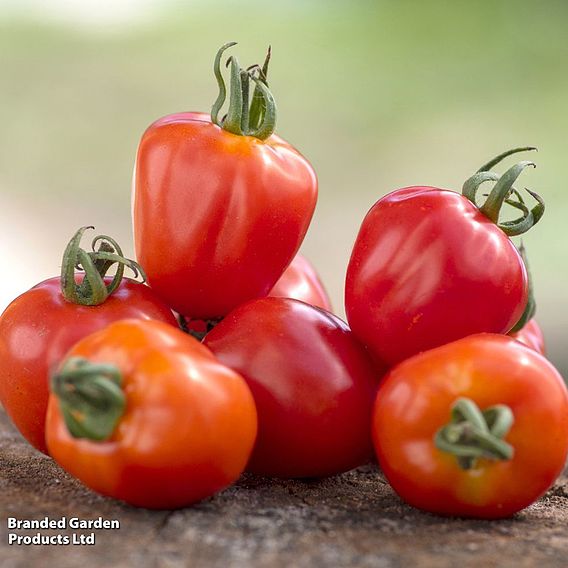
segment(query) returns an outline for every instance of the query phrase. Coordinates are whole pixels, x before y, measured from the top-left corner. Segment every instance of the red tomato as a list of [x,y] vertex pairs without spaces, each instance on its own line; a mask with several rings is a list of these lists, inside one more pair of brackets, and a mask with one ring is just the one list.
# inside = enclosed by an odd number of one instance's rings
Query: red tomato
[[[83,337],[106,326],[111,322],[125,318],[156,319],[177,326],[177,322],[168,307],[159,300],[150,288],[139,282],[128,279],[122,280],[118,288],[102,304],[94,306],[78,305],[65,299],[62,294],[62,282],[59,276],[42,282],[14,300],[0,317],[0,401],[16,426],[27,440],[36,448],[45,453],[45,419],[48,396],[48,374],[60,361],[73,344]],[[108,278],[104,281],[109,284],[112,279]]]
[[530,347],[542,355],[546,355],[546,347],[543,332],[535,319],[531,319],[528,323],[523,326],[519,331],[510,334],[513,338]]
[[269,296],[276,297],[287,297],[303,301],[314,306],[318,307],[331,311],[332,307],[329,297],[316,271],[309,261],[298,253],[270,292]]
[[244,468],[253,446],[256,433],[256,413],[251,393],[240,376],[217,361],[206,347],[175,328],[158,321],[127,320],[113,324],[85,338],[73,347],[58,373],[53,379],[47,419],[46,436],[50,453],[61,466],[97,492],[140,506],[152,508],[174,508],[186,506],[213,494],[236,480]]
[[[471,336],[413,357],[391,370],[379,388],[374,409],[373,428],[374,443],[380,465],[395,491],[408,503],[421,509],[445,515],[487,518],[507,517],[526,507],[546,492],[564,468],[568,452],[568,393],[561,377],[548,361],[533,350],[510,338],[502,335],[482,334]],[[454,405],[454,422],[448,427]],[[475,413],[471,411],[471,403],[478,407]],[[464,399],[470,399],[464,407]]]
[[[498,223],[499,211],[480,209],[466,197],[452,191],[429,187],[416,186],[397,190],[380,199],[371,209],[364,220],[354,246],[347,273],[345,298],[347,318],[353,331],[375,356],[389,364],[394,364],[416,353],[480,332],[506,333],[517,323],[527,303],[527,273],[520,255],[506,233],[517,234],[538,221],[544,209],[539,197],[539,204],[530,212],[523,204],[527,216],[515,223]],[[507,199],[514,180],[529,162],[521,162],[503,175],[493,188],[503,200]],[[470,179],[479,181],[481,174],[493,181],[497,176],[489,172],[480,172]],[[493,191],[485,204],[492,199]]]
[[370,417],[376,386],[381,375],[373,366],[367,354],[342,321],[330,313],[295,300],[284,298],[266,298],[250,302],[234,310],[206,336],[204,342],[221,362],[232,368],[245,378],[255,398],[259,423],[258,439],[247,469],[258,474],[287,478],[326,476],[349,470],[367,461],[372,453],[370,434]]
[[152,124],[143,135],[138,150],[135,168],[133,202],[134,233],[138,260],[146,272],[150,285],[176,311],[193,319],[211,319],[221,317],[245,301],[267,295],[298,250],[312,218],[317,198],[317,182],[315,173],[305,158],[289,144],[277,136],[260,137],[229,125],[229,119],[242,102],[232,100],[224,122],[203,113],[184,112],[167,116]]

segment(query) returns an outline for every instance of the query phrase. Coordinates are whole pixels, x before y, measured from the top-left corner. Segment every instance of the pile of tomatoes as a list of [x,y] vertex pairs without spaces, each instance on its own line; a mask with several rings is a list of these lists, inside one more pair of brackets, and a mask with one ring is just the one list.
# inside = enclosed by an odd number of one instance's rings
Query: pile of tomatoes
[[[227,59],[231,84],[227,89],[221,63],[232,43],[221,47],[213,65],[220,92],[210,114],[188,112],[170,115],[153,123],[142,136],[136,159],[133,186],[133,223],[137,262],[125,258],[117,242],[105,235],[96,236],[88,250],[81,244],[88,227],[79,228],[64,251],[60,276],[44,281],[14,300],[0,318],[0,401],[25,439],[95,491],[141,507],[180,508],[212,495],[236,481],[243,471],[284,478],[314,478],[339,474],[377,458],[382,471],[400,497],[413,506],[439,514],[493,518],[509,516],[540,498],[562,471],[568,454],[568,392],[561,377],[544,356],[544,343],[536,321],[526,257],[510,240],[536,225],[545,211],[541,197],[528,190],[533,207],[514,184],[531,162],[522,160],[499,175],[493,169],[506,158],[534,148],[517,148],[497,156],[467,179],[461,193],[422,185],[395,190],[378,200],[363,220],[346,273],[345,306],[348,324],[333,314],[327,294],[312,265],[297,253],[310,224],[317,198],[317,178],[308,160],[275,133],[276,105],[268,83],[269,51],[264,64],[243,69],[234,55]],[[133,270],[135,278],[124,278],[125,269]]]

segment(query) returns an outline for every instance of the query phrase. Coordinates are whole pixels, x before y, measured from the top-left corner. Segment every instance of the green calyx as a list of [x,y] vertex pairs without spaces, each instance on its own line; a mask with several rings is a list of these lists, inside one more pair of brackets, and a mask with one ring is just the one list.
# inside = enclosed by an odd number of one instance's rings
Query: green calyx
[[[121,249],[117,242],[110,237],[103,235],[96,236],[91,243],[92,251],[88,252],[79,246],[84,233],[88,229],[95,229],[91,225],[79,229],[70,241],[64,252],[61,271],[61,291],[66,301],[80,305],[93,306],[101,304],[118,288],[124,275],[125,267],[129,267],[137,278],[140,274],[145,282],[145,276],[144,271],[135,261],[125,258]],[[118,266],[110,283],[105,283],[105,277],[113,265]],[[75,274],[76,267],[84,272],[84,277],[80,283],[76,283]]]
[[51,377],[51,390],[58,398],[61,412],[69,432],[73,437],[101,441],[109,439],[112,435],[125,410],[126,400],[123,390],[121,389],[122,377],[118,368],[113,365],[92,363],[86,359],[78,357],[72,357],[67,361],[59,372]]
[[[237,135],[250,136],[263,140],[267,139],[273,134],[276,124],[276,104],[273,96],[268,87],[267,77],[271,51],[269,47],[263,66],[254,65],[246,69],[241,68],[236,57],[232,56],[228,58],[226,63],[230,68],[229,106],[226,115],[219,119],[219,115],[227,96],[226,84],[221,71],[221,60],[224,52],[237,42],[229,42],[220,48],[215,58],[214,65],[214,72],[218,85],[219,93],[211,111],[212,122],[227,131]],[[251,98],[250,94],[251,80],[255,87]]]
[[[521,194],[513,185],[526,167],[536,167],[535,163],[528,161],[523,161],[514,165],[501,175],[490,170],[508,156],[521,152],[537,150],[533,147],[522,147],[509,150],[497,156],[485,164],[463,184],[462,194],[478,207],[483,214],[496,224],[509,236],[515,236],[525,233],[540,220],[544,213],[545,207],[543,199],[537,194],[526,188],[524,189],[538,202],[530,209],[528,208]],[[521,215],[516,219],[509,221],[499,221],[500,214],[504,203],[520,211]],[[487,182],[495,182],[493,188],[482,205],[478,206],[476,199],[478,190],[482,184]]]
[[526,307],[521,317],[514,327],[510,331],[511,334],[519,331],[534,317],[536,310],[536,302],[534,296],[534,288],[533,281],[526,251],[526,250],[522,241],[519,247],[519,251],[527,273],[528,289],[528,298]]
[[514,454],[514,448],[504,440],[514,421],[514,417],[510,408],[505,405],[499,405],[491,406],[483,411],[469,398],[459,398],[452,407],[450,422],[441,428],[435,435],[434,441],[437,449],[455,456],[460,467],[465,470],[475,468],[478,460],[482,458],[494,460],[511,460]]

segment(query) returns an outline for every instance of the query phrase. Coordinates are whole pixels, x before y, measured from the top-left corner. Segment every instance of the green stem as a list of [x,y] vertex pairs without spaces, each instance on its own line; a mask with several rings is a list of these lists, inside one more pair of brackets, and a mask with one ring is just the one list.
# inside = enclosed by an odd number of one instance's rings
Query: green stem
[[477,206],[477,192],[482,184],[487,182],[499,180],[499,176],[493,172],[479,171],[465,181],[462,190],[462,194],[467,198],[475,205]]
[[274,131],[276,122],[276,105],[271,93],[261,80],[253,76],[252,78],[264,96],[265,104],[265,110],[262,117],[260,125],[256,129],[249,132],[249,135],[258,138],[262,140],[266,139],[272,135]]
[[[462,194],[476,206],[482,213],[499,227],[509,236],[515,236],[525,233],[539,221],[544,213],[545,207],[544,202],[539,195],[525,188],[527,192],[535,199],[536,205],[530,210],[524,203],[520,194],[513,185],[525,168],[530,167],[536,167],[534,163],[529,161],[520,162],[511,167],[504,174],[499,175],[489,170],[507,157],[519,152],[537,150],[533,147],[523,147],[506,151],[485,164],[463,184]],[[511,221],[500,221],[499,219],[504,203],[522,211],[521,216]],[[484,203],[480,207],[477,203],[477,193],[481,185],[487,182],[496,182]],[[512,196],[517,197],[518,201],[512,200]]]
[[227,131],[237,135],[243,135],[242,123],[243,107],[243,100],[244,96],[243,91],[241,70],[237,58],[232,55],[229,61],[231,70],[230,93],[230,103],[226,118],[223,123],[222,128]]
[[[79,229],[72,238],[65,249],[62,261],[61,278],[61,291],[66,301],[80,305],[91,306],[100,305],[117,289],[123,279],[125,267],[131,268],[136,279],[140,274],[145,282],[145,275],[143,270],[135,261],[125,258],[119,244],[113,239],[105,235],[99,235],[92,240],[92,252],[87,252],[79,246],[84,233],[88,229],[95,229],[91,225]],[[105,283],[105,276],[114,264],[118,267],[110,283]],[[75,282],[75,268],[81,268],[84,272],[84,277],[80,283]]]
[[482,412],[472,399],[460,398],[452,406],[450,422],[438,430],[434,438],[435,445],[440,450],[455,456],[460,467],[467,470],[476,467],[478,459],[509,460],[513,458],[514,448],[503,439],[509,431],[514,421],[514,417],[510,408],[505,405],[496,405],[488,408]]
[[509,236],[518,236],[525,233],[537,223],[542,217],[545,211],[545,203],[541,196],[525,187],[525,191],[531,195],[537,203],[533,208],[527,211],[525,215],[513,221],[507,221],[501,222],[497,225]]
[[529,146],[525,147],[520,147],[508,150],[500,154],[483,165],[478,169],[478,172],[488,171],[497,165],[506,158],[517,153],[529,151],[539,151],[536,147]]
[[514,183],[522,172],[527,167],[536,167],[535,163],[528,161],[523,161],[513,166],[500,176],[484,204],[480,210],[484,214],[497,225],[501,209],[506,198],[508,198],[512,191]]
[[219,119],[219,113],[226,99],[226,87],[221,70],[221,59],[224,52],[228,49],[236,44],[236,42],[228,42],[219,49],[214,60],[214,74],[218,84],[219,92],[218,96],[212,107],[211,114],[211,118],[213,123],[221,127],[221,123]]
[[241,132],[248,132],[249,128],[249,100],[250,80],[250,76],[247,71],[241,70],[240,74],[242,93],[242,102],[241,125]]
[[536,302],[534,296],[534,285],[532,276],[524,243],[521,241],[519,252],[524,263],[527,274],[528,288],[528,297],[527,304],[524,311],[519,320],[511,330],[510,333],[514,333],[521,330],[534,316],[536,311]]
[[51,390],[58,399],[61,412],[70,433],[74,438],[84,438],[97,441],[107,440],[112,436],[126,408],[126,396],[121,388],[122,377],[119,369],[113,365],[92,363],[86,359],[78,357],[73,357],[67,360],[59,372],[51,377]]
[[[266,111],[265,95],[262,92],[259,86],[255,86],[250,109],[250,116],[249,123],[252,130],[258,129],[263,121],[263,118]],[[262,69],[259,69],[259,79],[263,82],[266,87],[268,87],[268,70],[271,57],[271,46],[269,46]],[[251,70],[258,66],[252,66]]]
[[[241,68],[236,58],[232,56],[226,61],[230,67],[229,103],[227,114],[224,119],[220,119],[220,113],[227,96],[227,91],[221,68],[222,54],[236,43],[232,41],[222,46],[217,53],[214,63],[214,73],[218,84],[219,92],[211,111],[211,119],[214,124],[235,135],[252,136],[264,141],[273,134],[276,124],[276,104],[267,84],[266,78],[270,59],[270,47],[262,69],[257,64],[245,70]],[[250,92],[250,80],[254,81],[256,85],[251,101]]]

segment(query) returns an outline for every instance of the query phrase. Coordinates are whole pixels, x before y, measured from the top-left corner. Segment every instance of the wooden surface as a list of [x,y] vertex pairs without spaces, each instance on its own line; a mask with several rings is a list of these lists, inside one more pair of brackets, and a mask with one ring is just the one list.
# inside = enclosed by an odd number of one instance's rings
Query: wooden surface
[[[510,520],[491,522],[440,518],[419,512],[402,504],[374,467],[370,466],[330,479],[319,481],[274,481],[246,475],[238,484],[215,497],[193,507],[177,511],[152,511],[135,509],[93,494],[67,475],[48,458],[31,449],[14,430],[0,410],[0,567],[113,567],[117,566],[160,567],[320,567],[352,566],[389,568],[468,567],[568,567],[568,480],[563,479],[539,502]],[[47,516],[51,518],[70,517],[118,519],[122,527],[117,531],[95,531],[96,546],[8,546],[6,517],[41,518]],[[10,531],[31,535],[38,531]],[[63,531],[88,534],[92,531]]]

